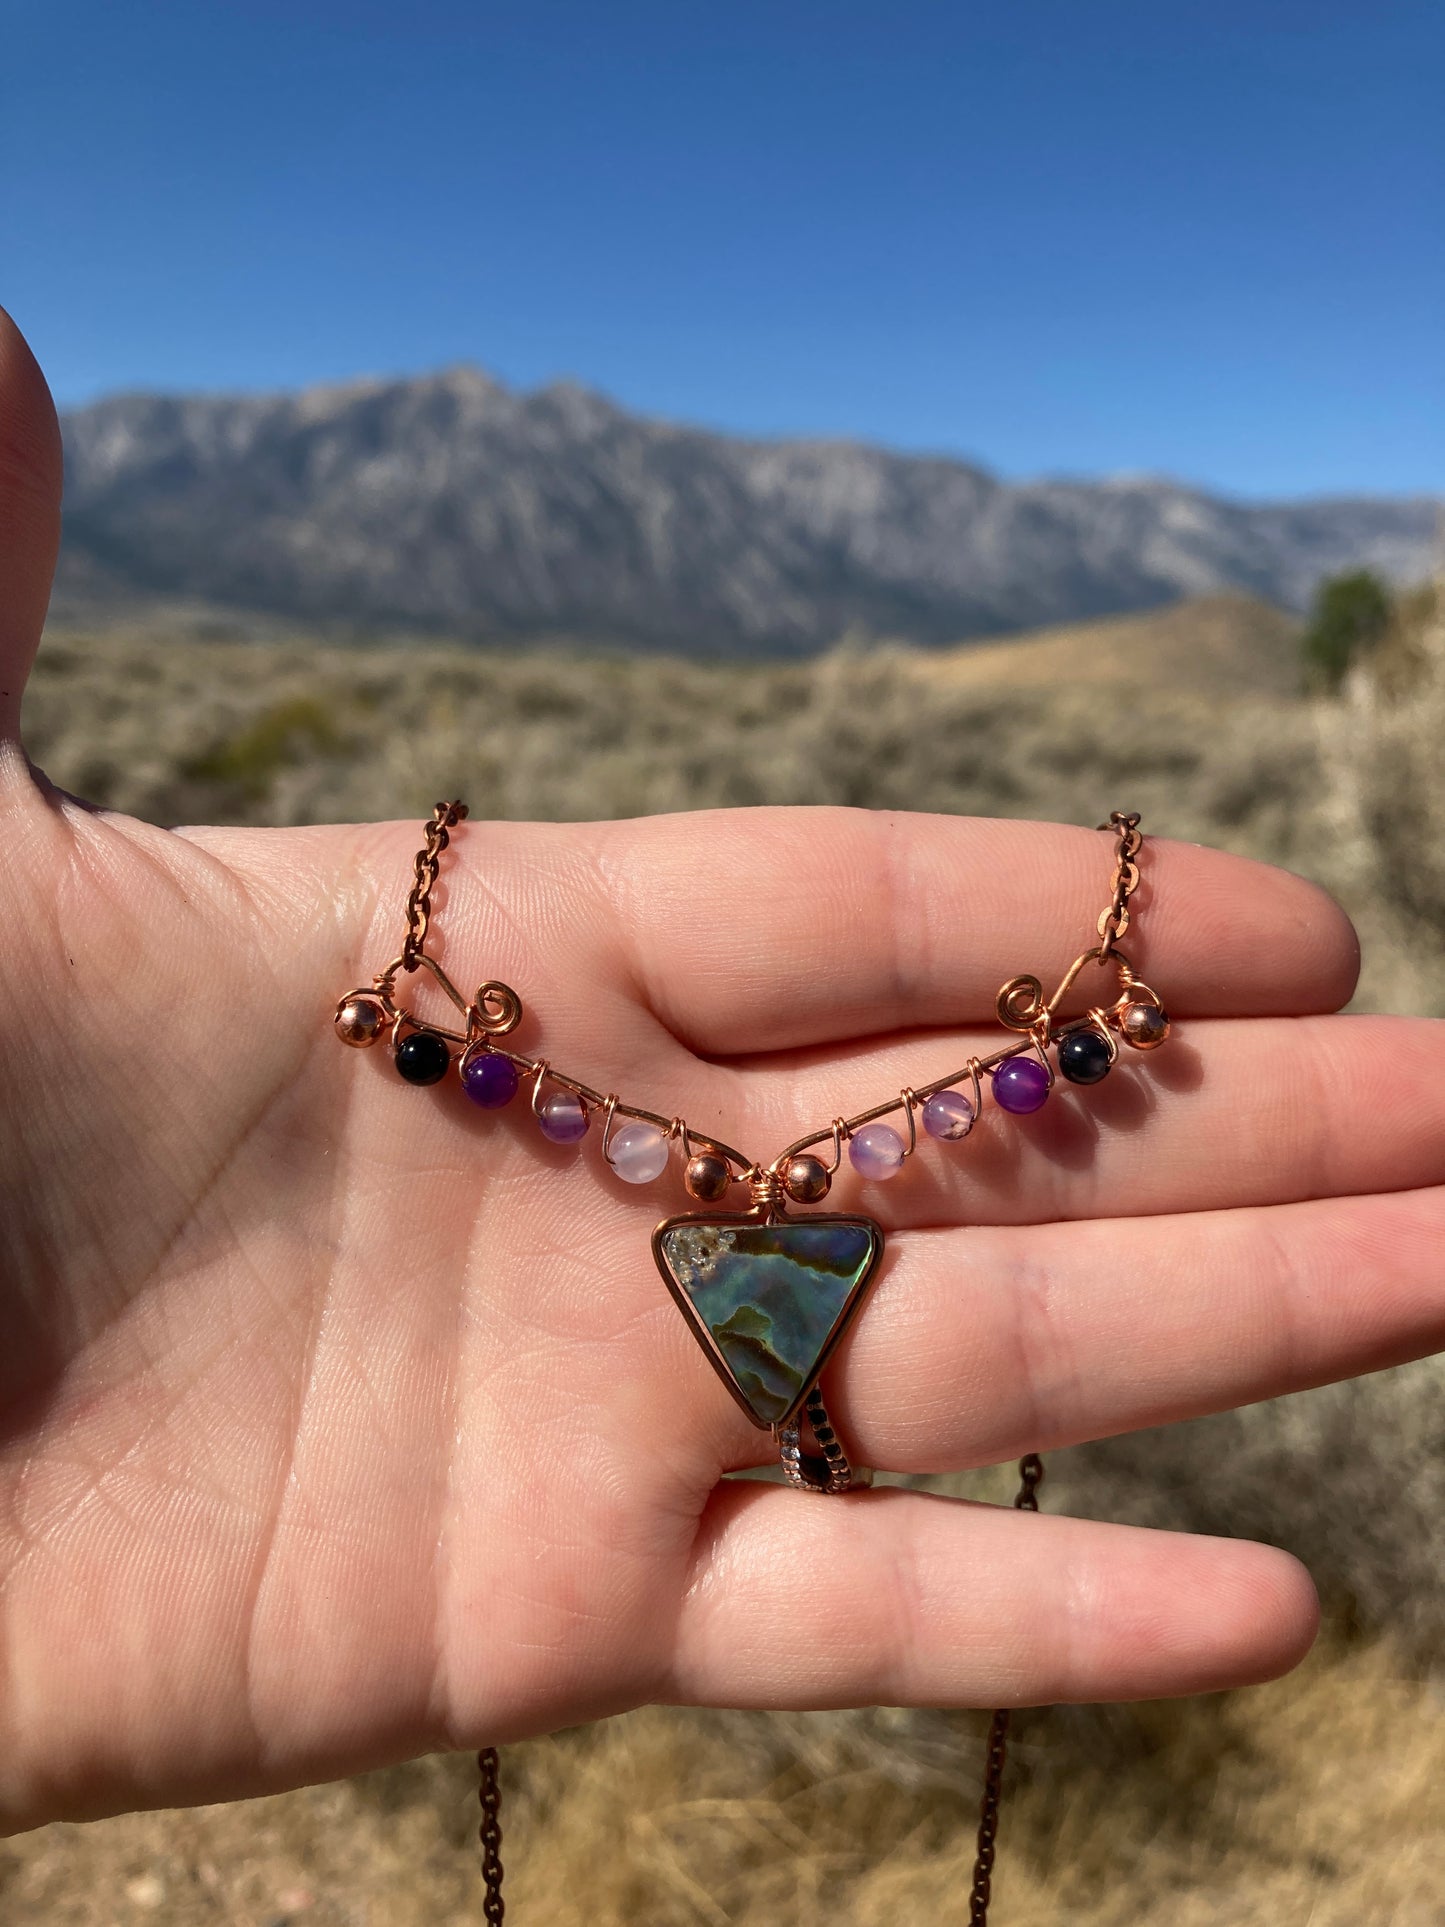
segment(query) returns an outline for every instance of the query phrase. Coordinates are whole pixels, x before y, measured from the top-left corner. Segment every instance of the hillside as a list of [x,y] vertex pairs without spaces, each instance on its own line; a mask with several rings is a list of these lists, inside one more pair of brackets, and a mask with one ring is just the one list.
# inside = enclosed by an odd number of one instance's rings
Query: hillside
[[1221,594],[1144,613],[1066,625],[946,651],[919,660],[918,669],[958,688],[1010,687],[1021,691],[1073,686],[1130,689],[1145,672],[1152,688],[1173,692],[1194,691],[1224,695],[1294,695],[1299,689],[1299,622],[1279,609],[1249,596]]

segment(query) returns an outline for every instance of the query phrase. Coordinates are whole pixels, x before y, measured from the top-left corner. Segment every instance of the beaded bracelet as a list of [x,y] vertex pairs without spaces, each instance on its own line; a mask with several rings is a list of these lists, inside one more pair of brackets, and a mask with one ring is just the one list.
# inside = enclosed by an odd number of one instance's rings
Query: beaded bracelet
[[[803,1491],[832,1495],[871,1484],[872,1472],[852,1464],[826,1413],[819,1378],[862,1303],[884,1248],[882,1227],[864,1214],[789,1213],[789,1205],[816,1206],[827,1197],[846,1145],[851,1166],[865,1180],[893,1179],[918,1148],[918,1128],[943,1145],[968,1138],[983,1109],[985,1084],[999,1109],[1020,1117],[1043,1107],[1058,1075],[1075,1086],[1096,1085],[1112,1071],[1122,1044],[1146,1052],[1165,1042],[1171,1026],[1158,995],[1136,975],[1118,944],[1129,930],[1142,841],[1138,813],[1115,811],[1101,828],[1116,835],[1112,896],[1097,922],[1098,942],[1078,955],[1047,1001],[1039,978],[1021,974],[1000,988],[995,1009],[1011,1040],[998,1051],[850,1117],[838,1116],[763,1163],[673,1117],[636,1107],[502,1044],[523,1020],[523,1002],[507,984],[489,979],[469,1001],[425,948],[440,860],[467,808],[456,801],[437,804],[414,862],[402,950],[369,984],[342,997],[333,1019],[341,1041],[362,1048],[386,1039],[399,1075],[414,1086],[436,1085],[456,1066],[466,1096],[483,1109],[502,1109],[530,1078],[531,1107],[542,1134],[556,1144],[579,1144],[600,1114],[602,1157],[620,1180],[639,1186],[662,1177],[677,1151],[687,1192],[700,1203],[717,1206],[737,1184],[751,1197],[745,1212],[670,1216],[655,1227],[651,1246],[662,1278],[721,1382],[752,1423],[774,1435],[785,1478]],[[986,1922],[1008,1715],[993,1715],[969,1916],[972,1927]],[[485,1918],[502,1920],[498,1766],[495,1748],[480,1752]],[[425,1021],[397,1001],[398,976],[428,971],[461,1015],[460,1030]],[[1113,968],[1114,995],[1063,1021],[1060,1008],[1086,970]],[[1042,1463],[1031,1453],[1020,1464],[1019,1509],[1036,1510]],[[885,1120],[900,1113],[903,1131]]]

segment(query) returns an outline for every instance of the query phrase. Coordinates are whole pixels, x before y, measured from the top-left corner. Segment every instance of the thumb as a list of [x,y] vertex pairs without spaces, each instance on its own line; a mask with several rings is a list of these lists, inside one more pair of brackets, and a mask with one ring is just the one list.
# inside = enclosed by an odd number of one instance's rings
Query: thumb
[[48,604],[59,540],[62,473],[61,439],[56,414],[44,376],[17,327],[0,308],[0,746],[17,737],[21,697],[41,633]]

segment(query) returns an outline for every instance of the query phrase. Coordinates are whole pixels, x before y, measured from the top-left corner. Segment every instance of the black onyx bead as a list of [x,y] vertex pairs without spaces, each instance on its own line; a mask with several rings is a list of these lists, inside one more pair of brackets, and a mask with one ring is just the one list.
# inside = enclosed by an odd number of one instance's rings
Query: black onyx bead
[[1091,1085],[1105,1077],[1111,1068],[1111,1056],[1108,1041],[1094,1029],[1083,1029],[1068,1034],[1059,1041],[1057,1052],[1058,1070],[1064,1078],[1074,1084]]
[[437,1083],[446,1075],[451,1059],[446,1041],[439,1036],[426,1032],[413,1032],[403,1039],[395,1053],[396,1068],[403,1079],[415,1085],[425,1086]]

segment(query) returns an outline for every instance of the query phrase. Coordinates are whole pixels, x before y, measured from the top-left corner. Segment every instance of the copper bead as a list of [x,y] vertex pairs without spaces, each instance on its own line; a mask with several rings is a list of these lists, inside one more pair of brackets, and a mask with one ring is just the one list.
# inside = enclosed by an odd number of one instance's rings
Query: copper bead
[[1169,1019],[1163,1010],[1152,1002],[1130,1002],[1124,1009],[1120,1018],[1120,1029],[1125,1041],[1134,1048],[1144,1050],[1153,1049],[1164,1042],[1170,1031]]
[[732,1179],[731,1167],[724,1158],[713,1152],[700,1152],[689,1158],[685,1173],[685,1185],[690,1195],[703,1202],[716,1202],[724,1196]]
[[831,1183],[831,1173],[819,1158],[805,1153],[791,1159],[783,1171],[783,1186],[788,1196],[796,1202],[807,1204],[817,1203],[827,1196]]
[[378,999],[364,995],[355,995],[345,999],[338,1007],[334,1021],[338,1037],[346,1044],[357,1047],[365,1047],[375,1043],[387,1027],[386,1013]]

